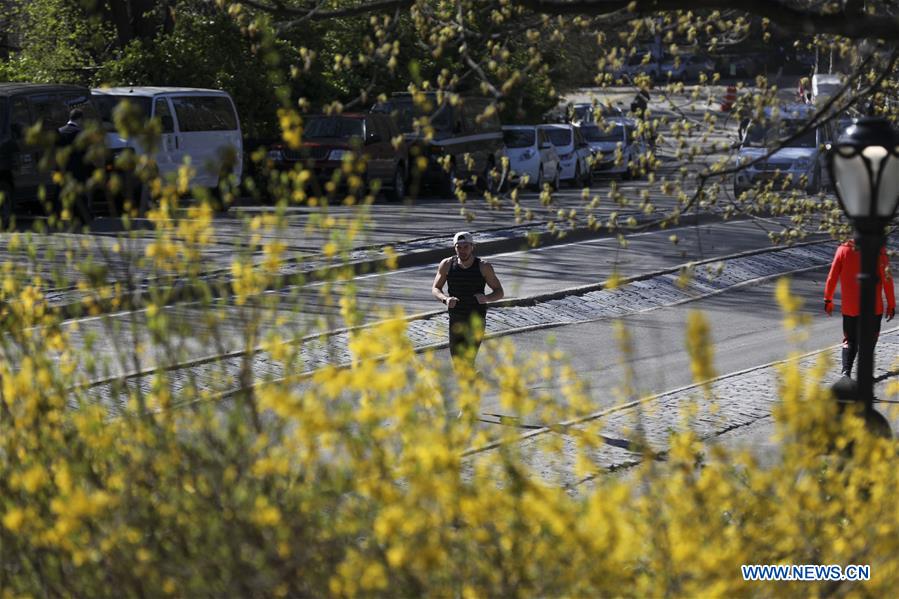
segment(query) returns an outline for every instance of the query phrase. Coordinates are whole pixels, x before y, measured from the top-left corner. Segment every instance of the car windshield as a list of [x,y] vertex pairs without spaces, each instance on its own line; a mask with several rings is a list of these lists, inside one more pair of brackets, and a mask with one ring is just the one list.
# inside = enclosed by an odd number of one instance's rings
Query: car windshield
[[817,95],[822,96],[830,96],[835,95],[837,91],[841,88],[841,85],[836,83],[824,83],[822,84],[818,84],[817,89]]
[[307,121],[303,134],[303,139],[320,139],[325,138],[346,139],[363,136],[363,121],[360,119],[341,117],[322,117],[312,118]]
[[533,146],[535,142],[535,132],[531,129],[514,129],[512,130],[504,130],[503,135],[504,141],[506,146],[512,148],[520,148]]
[[[745,144],[754,147],[772,147],[778,145],[784,140],[793,136],[806,124],[800,121],[785,121],[778,123],[765,125],[760,123],[753,123],[747,131]],[[783,146],[785,147],[814,148],[818,146],[814,127]]]
[[607,128],[595,125],[591,126],[582,127],[582,132],[585,138],[589,142],[616,142],[623,141],[624,135],[624,127],[621,125],[615,125]]
[[593,121],[593,109],[592,105],[581,105],[579,106],[575,106],[573,111],[575,120],[584,121]]
[[[449,109],[444,105],[430,111],[424,110],[422,106],[416,104],[410,99],[395,99],[377,106],[373,111],[387,113],[393,115],[401,132],[406,133],[415,133],[415,121],[424,116],[430,117],[431,124],[437,131],[451,129]],[[433,99],[429,99],[433,104]]]
[[128,102],[130,106],[137,109],[139,117],[144,121],[149,119],[151,107],[151,99],[146,97],[133,96],[129,95],[107,95],[93,95],[92,101],[98,112],[101,121],[105,129],[109,131],[115,131],[114,111],[117,107],[124,102]]
[[545,130],[546,133],[550,141],[554,146],[559,147],[571,145],[571,130],[559,128],[550,128]]

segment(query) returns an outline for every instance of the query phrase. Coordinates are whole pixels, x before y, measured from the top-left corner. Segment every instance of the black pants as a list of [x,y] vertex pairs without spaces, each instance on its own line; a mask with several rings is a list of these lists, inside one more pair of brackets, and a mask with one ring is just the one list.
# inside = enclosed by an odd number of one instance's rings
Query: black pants
[[[842,356],[842,373],[847,376],[851,376],[852,369],[858,350],[858,336],[859,316],[843,316],[843,333]],[[877,315],[875,319],[874,328],[874,336],[875,344],[878,338],[881,326],[882,315]]]
[[486,312],[473,311],[467,312],[449,313],[449,331],[450,351],[453,358],[461,358],[473,362],[478,351],[485,332]]

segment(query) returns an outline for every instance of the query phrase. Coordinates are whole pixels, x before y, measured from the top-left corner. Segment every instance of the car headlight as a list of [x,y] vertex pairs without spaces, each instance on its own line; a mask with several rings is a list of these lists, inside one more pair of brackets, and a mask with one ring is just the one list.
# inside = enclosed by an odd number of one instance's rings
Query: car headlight
[[529,149],[522,153],[521,158],[524,160],[530,160],[534,155],[532,150],[530,149]]
[[336,150],[331,150],[329,154],[328,159],[332,161],[341,161],[348,152],[347,150],[339,149],[334,149]]
[[267,154],[267,159],[274,161],[284,161],[284,155],[281,150],[269,150]]

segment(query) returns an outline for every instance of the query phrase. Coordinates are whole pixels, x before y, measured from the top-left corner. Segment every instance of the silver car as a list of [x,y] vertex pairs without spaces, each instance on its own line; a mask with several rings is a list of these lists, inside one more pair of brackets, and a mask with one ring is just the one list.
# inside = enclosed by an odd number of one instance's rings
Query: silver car
[[[774,189],[801,189],[810,194],[818,193],[827,182],[823,150],[825,144],[831,141],[833,137],[828,124],[800,133],[814,113],[810,106],[797,105],[784,108],[775,113],[769,109],[766,113],[766,118],[757,122],[750,122],[746,130],[737,159],[737,165],[747,165],[735,175],[734,192],[737,196],[752,187],[772,182]],[[769,155],[774,148],[779,148]]]
[[637,122],[633,119],[621,117],[611,117],[598,124],[583,125],[580,130],[594,154],[593,174],[604,174],[620,176],[625,179],[631,178],[638,169],[640,158],[647,153],[647,145],[644,139],[636,133]]
[[549,183],[553,189],[558,189],[560,180],[560,160],[555,148],[550,141],[545,130],[533,125],[519,125],[515,126],[503,126],[503,135],[505,144],[504,155],[509,161],[509,181],[513,184],[527,177],[528,184],[541,191],[545,183]]

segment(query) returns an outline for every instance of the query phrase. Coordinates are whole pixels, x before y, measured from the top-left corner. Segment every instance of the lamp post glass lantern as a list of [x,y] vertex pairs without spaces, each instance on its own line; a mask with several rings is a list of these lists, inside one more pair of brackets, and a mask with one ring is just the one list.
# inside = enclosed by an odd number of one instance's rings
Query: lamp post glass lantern
[[875,339],[874,326],[878,257],[885,242],[884,229],[896,212],[899,201],[899,135],[884,118],[868,117],[855,121],[840,137],[827,154],[828,166],[839,203],[856,230],[856,246],[861,250],[861,267],[859,276],[860,302],[857,400],[864,401],[867,411],[873,410],[873,355]]

